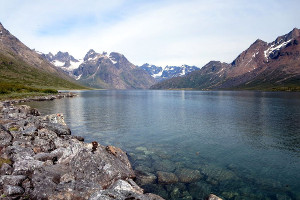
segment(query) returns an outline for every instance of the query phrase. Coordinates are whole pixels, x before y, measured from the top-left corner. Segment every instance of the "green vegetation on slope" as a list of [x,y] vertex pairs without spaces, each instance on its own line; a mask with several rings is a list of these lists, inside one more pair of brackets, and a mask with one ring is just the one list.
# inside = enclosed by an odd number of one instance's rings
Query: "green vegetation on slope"
[[32,94],[39,95],[37,94],[57,93],[57,89],[86,89],[86,88],[77,84],[63,79],[49,72],[33,67],[29,65],[17,56],[10,54],[5,54],[0,51],[0,95],[5,95],[14,94],[18,93],[27,94]]

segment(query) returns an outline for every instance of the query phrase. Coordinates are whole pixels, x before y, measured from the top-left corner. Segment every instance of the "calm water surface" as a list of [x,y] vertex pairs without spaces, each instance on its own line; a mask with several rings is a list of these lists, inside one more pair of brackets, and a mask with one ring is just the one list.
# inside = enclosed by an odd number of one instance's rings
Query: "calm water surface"
[[104,90],[102,91],[79,91],[79,97],[62,99],[49,102],[31,102],[27,105],[38,108],[43,114],[64,113],[66,120],[74,135],[80,135],[85,137],[85,141],[90,142],[96,140],[104,145],[115,145],[128,152],[131,161],[135,169],[155,174],[159,171],[175,173],[183,169],[198,170],[201,174],[198,180],[185,183],[161,184],[156,183],[144,185],[143,188],[148,192],[156,193],[167,199],[203,199],[210,193],[214,193],[226,199],[300,199],[300,93],[289,93],[210,91],[162,91],[140,90]]

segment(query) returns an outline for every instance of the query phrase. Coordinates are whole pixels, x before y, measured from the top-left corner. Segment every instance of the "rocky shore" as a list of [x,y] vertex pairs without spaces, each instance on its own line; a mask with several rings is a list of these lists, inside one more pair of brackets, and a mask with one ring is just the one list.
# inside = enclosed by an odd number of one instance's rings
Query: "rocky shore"
[[122,199],[131,200],[138,199],[161,200],[162,198],[154,194],[144,194],[142,189],[133,181],[135,175],[127,156],[125,152],[118,148],[113,146],[103,146],[97,142],[89,143],[85,143],[83,137],[72,136],[70,130],[64,121],[62,114],[56,114],[44,116],[40,116],[39,111],[26,105],[15,106],[14,104],[29,101],[53,100],[57,98],[70,97],[75,96],[71,94],[59,94],[59,95],[20,100],[0,102],[0,199],[73,199],[89,199],[93,200],[114,199]]
[[[109,200],[113,199],[124,200],[163,200],[163,198],[157,195],[149,193],[145,193],[140,186],[153,181],[157,179],[150,176],[145,172],[140,171],[135,174],[128,159],[127,154],[117,147],[111,146],[103,146],[96,141],[89,143],[85,143],[83,137],[71,135],[71,131],[65,123],[63,114],[56,114],[41,116],[38,110],[25,105],[16,105],[24,102],[35,101],[44,101],[77,96],[76,94],[70,93],[60,93],[55,95],[30,98],[19,100],[9,100],[0,102],[0,199],[26,199],[79,200],[83,199],[98,200]],[[169,183],[170,179],[169,174],[165,172],[158,172],[158,182]],[[212,194],[206,199],[211,200],[220,200],[220,198]],[[198,174],[192,173],[192,179],[197,178]],[[177,176],[181,179],[188,176]],[[140,185],[137,185],[134,180]]]

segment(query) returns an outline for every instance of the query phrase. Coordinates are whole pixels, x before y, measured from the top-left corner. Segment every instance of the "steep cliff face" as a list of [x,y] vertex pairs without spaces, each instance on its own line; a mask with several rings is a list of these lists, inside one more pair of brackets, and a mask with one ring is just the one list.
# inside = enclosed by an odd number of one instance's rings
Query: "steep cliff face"
[[171,79],[153,86],[152,89],[183,88],[208,89],[276,89],[284,88],[297,89],[300,85],[300,33],[299,29],[294,28],[290,33],[279,37],[274,41],[270,43],[267,43],[261,40],[256,40],[248,49],[244,51],[230,64],[213,61],[209,63],[197,71],[192,72],[185,77]]

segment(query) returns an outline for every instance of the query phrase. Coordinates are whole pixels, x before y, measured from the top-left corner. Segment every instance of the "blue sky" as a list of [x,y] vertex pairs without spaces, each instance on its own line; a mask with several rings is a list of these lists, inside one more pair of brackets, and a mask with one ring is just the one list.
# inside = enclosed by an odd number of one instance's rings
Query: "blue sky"
[[41,1],[31,0],[0,0],[0,22],[13,34],[29,47],[46,53],[51,52],[66,51],[78,58],[82,58],[89,49],[93,49],[98,52],[106,51],[110,52],[114,51],[122,53],[134,64],[141,65],[146,62],[158,65],[178,65],[187,64],[201,67],[211,60],[218,60],[226,62],[230,62],[258,38],[268,42],[273,41],[276,37],[287,33],[295,27],[300,28],[299,12],[300,6],[300,1],[296,0],[254,0],[250,1],[242,0],[187,0],[183,1],[173,0],[155,0],[151,1],[141,0],[112,0],[108,1],[100,0],[96,1],[88,0],[83,1],[57,0],[45,0]]

